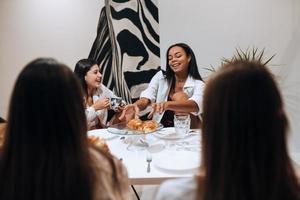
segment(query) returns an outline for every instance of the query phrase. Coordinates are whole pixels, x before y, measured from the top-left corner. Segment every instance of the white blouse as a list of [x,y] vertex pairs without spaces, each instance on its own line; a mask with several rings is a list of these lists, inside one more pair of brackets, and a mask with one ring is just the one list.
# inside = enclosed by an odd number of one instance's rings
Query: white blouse
[[[155,75],[150,82],[147,89],[145,90],[141,93],[140,98],[143,97],[149,99],[153,103],[159,103],[164,102],[168,100],[168,95],[170,91],[171,86],[167,81],[162,72],[163,71],[158,71]],[[202,114],[202,101],[205,83],[201,81],[195,79],[190,76],[189,75],[183,87],[183,92],[184,92],[189,96],[189,100],[192,100],[197,104],[198,108],[198,112],[192,112],[191,114],[195,115],[196,116],[200,115],[201,112]],[[162,114],[156,113],[153,115],[153,119],[157,121],[158,123],[162,119],[164,112]]]
[[[89,128],[98,125],[101,121],[101,124],[106,125],[107,123],[107,117],[108,109],[103,109],[95,111],[95,110],[92,106],[88,106],[86,102],[86,107],[85,111],[87,119],[88,126]],[[102,84],[101,84],[98,90],[96,90],[92,97],[93,103],[93,104],[99,99],[108,98],[117,97],[112,91]]]

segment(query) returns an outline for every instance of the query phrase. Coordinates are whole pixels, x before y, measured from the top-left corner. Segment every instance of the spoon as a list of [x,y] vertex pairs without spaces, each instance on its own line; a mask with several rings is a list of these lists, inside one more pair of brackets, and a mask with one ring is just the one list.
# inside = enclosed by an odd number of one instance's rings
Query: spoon
[[147,169],[147,173],[150,173],[151,170],[150,165],[151,161],[152,163],[152,155],[150,154],[148,154],[146,158],[147,164],[148,162]]

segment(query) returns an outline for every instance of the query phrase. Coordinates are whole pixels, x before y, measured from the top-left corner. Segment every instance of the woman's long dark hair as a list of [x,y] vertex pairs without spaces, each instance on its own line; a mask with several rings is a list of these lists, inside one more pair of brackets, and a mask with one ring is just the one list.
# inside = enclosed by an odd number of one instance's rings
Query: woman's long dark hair
[[217,74],[211,79],[207,83],[204,95],[203,106],[203,162],[206,175],[204,182],[204,193],[200,194],[200,187],[198,191],[203,200],[285,200],[294,200],[299,199],[300,188],[288,155],[286,138],[287,134],[288,123],[284,109],[281,95],[272,75],[264,65],[258,62],[252,61],[236,61],[225,64]]
[[21,72],[17,79],[12,93],[9,110],[8,123],[5,142],[1,153],[0,162],[0,199],[52,200],[53,199],[92,199],[94,183],[94,176],[91,164],[91,160],[87,144],[86,135],[87,128],[85,115],[83,105],[83,99],[79,83],[77,79],[69,68],[59,63],[53,59],[48,59],[44,58],[35,60],[28,64]]
[[78,61],[75,66],[74,72],[79,79],[85,96],[87,95],[87,83],[86,85],[85,77],[87,73],[91,68],[93,66],[98,64],[95,60],[89,59],[82,59]]
[[172,45],[167,49],[166,56],[166,69],[165,76],[168,82],[172,84],[173,85],[172,81],[174,80],[175,76],[174,71],[170,68],[168,57],[169,59],[169,53],[170,49],[176,46],[181,47],[185,52],[188,57],[189,55],[191,59],[190,60],[188,68],[188,75],[194,78],[194,79],[203,81],[203,80],[198,70],[197,61],[196,63],[196,58],[193,51],[187,44],[183,43],[177,43]]

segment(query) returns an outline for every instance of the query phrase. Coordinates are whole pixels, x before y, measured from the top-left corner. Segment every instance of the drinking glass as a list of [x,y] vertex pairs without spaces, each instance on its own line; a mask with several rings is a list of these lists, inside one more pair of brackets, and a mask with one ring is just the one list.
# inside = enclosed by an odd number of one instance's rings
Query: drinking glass
[[189,132],[190,128],[190,115],[188,114],[178,114],[174,115],[174,121],[175,133],[180,137],[178,138],[182,138],[186,137]]

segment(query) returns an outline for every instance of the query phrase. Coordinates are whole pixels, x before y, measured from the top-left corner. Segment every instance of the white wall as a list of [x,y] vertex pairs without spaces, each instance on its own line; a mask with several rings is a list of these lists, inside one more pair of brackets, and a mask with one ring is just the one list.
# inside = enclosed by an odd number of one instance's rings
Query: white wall
[[98,19],[100,14],[100,8],[104,6],[104,1],[92,0],[1,0],[0,3],[0,116],[6,117],[8,104],[11,92],[15,79],[22,68],[31,60],[42,56],[53,57],[69,65],[72,69],[77,61],[82,58],[87,57],[96,35]]
[[[219,0],[159,0],[159,7],[162,63],[163,67],[165,63],[165,51],[170,44],[181,41],[190,44],[195,51],[202,75],[207,76],[208,71],[201,69],[210,65],[217,66],[220,62],[221,57],[230,57],[234,52],[235,47],[247,48],[252,47],[266,48],[266,57],[276,53],[276,57],[272,60],[272,64],[276,64],[281,66],[273,66],[272,69],[279,77],[280,86],[282,90],[291,124],[291,148],[300,150],[300,99],[299,86],[300,74],[299,70],[300,64],[300,0],[229,0],[225,1]],[[52,56],[73,67],[77,60],[87,56],[95,36],[100,9],[103,5],[104,1],[88,0],[0,0],[0,7],[0,116],[6,116],[9,97],[15,78],[23,66],[32,59],[39,56]]]

